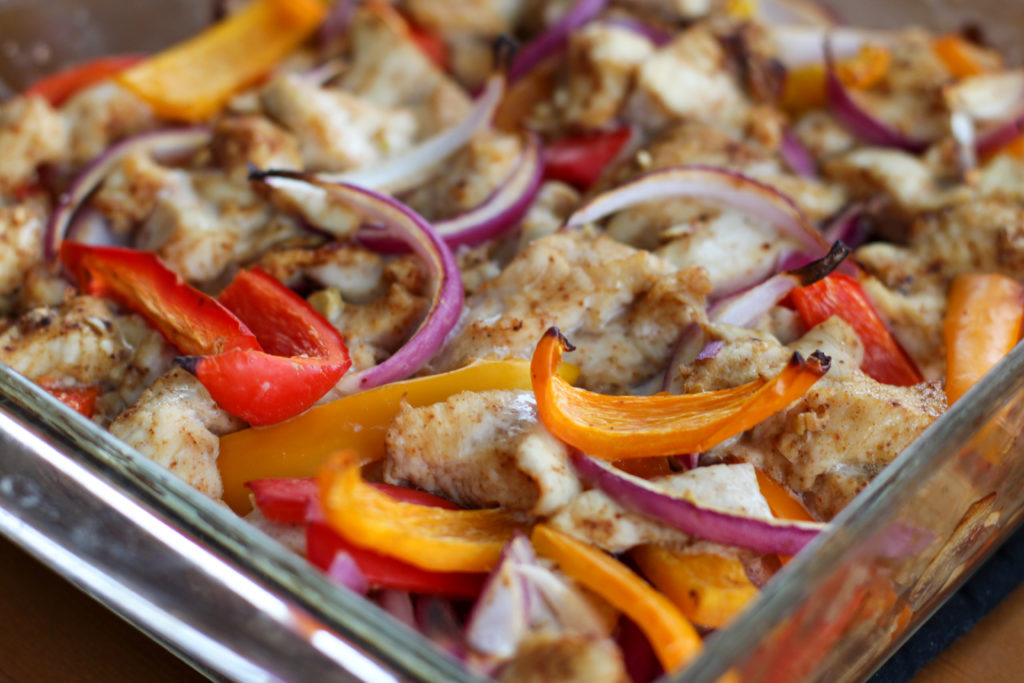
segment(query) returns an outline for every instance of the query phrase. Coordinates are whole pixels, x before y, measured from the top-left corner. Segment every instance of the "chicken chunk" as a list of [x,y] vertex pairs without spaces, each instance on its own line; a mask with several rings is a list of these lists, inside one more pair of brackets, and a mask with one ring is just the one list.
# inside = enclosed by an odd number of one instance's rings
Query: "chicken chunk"
[[682,330],[692,322],[702,320],[708,284],[702,268],[677,269],[662,260],[604,237],[566,230],[530,243],[495,279],[485,284],[469,299],[458,330],[432,364],[434,371],[456,369],[478,358],[529,358],[546,328],[556,325],[578,347],[571,360],[581,368],[580,385],[595,391],[621,393],[637,389],[656,376],[660,377]]
[[110,81],[106,81],[75,93],[60,109],[70,131],[69,150],[72,163],[83,164],[102,152],[112,143],[156,126],[157,120],[150,106],[131,92]]
[[498,390],[481,392],[462,392],[443,402],[420,408],[404,405],[387,432],[387,456],[384,472],[385,481],[422,488],[471,508],[496,506],[543,515],[552,513],[580,493],[580,484],[568,461],[567,447],[549,433],[538,421],[536,403],[531,392]]
[[[677,529],[651,518],[628,511],[599,489],[593,489],[580,494],[549,520],[551,526],[612,553],[620,553],[641,544],[654,543],[689,548],[696,552],[729,553],[723,547],[696,539]],[[701,506],[744,516],[769,519],[773,516],[758,487],[754,468],[747,464],[711,465],[651,480],[653,484],[674,495],[685,498]]]
[[43,231],[45,220],[45,208],[35,201],[0,207],[0,315],[9,314],[14,311],[23,287],[24,278],[32,268],[41,262]]
[[302,159],[296,137],[265,118],[253,115],[220,118],[215,126],[211,149],[214,159],[225,171],[234,176],[248,176],[250,168],[265,169],[302,170]]
[[510,683],[546,683],[550,681],[561,681],[579,683],[624,683],[629,680],[619,649],[611,639],[597,639],[591,636],[564,634],[536,633],[524,640],[518,649],[515,656],[499,673],[497,680]]
[[512,0],[410,0],[407,4],[407,10],[416,23],[436,35],[453,35],[473,34],[491,37],[513,33],[518,15],[522,10],[522,3]]
[[297,137],[303,164],[307,170],[332,172],[370,165],[409,146],[415,137],[417,124],[410,112],[375,104],[338,89],[320,87],[294,75],[282,75],[273,79],[261,92],[262,105],[269,116],[283,125]]
[[572,126],[587,128],[601,128],[613,122],[629,96],[639,67],[654,51],[654,44],[647,38],[627,29],[600,23],[592,23],[570,37],[569,58],[570,73],[567,105],[564,112],[565,122]]
[[206,390],[194,376],[179,368],[175,368],[160,378],[142,394],[138,402],[119,416],[110,426],[111,433],[209,497],[219,500],[224,489],[216,463],[219,450],[219,435],[239,429],[245,425],[217,406]]
[[36,168],[42,163],[59,160],[66,153],[68,130],[64,120],[40,97],[16,97],[0,105],[0,197],[11,194],[15,189],[25,186],[33,180]]

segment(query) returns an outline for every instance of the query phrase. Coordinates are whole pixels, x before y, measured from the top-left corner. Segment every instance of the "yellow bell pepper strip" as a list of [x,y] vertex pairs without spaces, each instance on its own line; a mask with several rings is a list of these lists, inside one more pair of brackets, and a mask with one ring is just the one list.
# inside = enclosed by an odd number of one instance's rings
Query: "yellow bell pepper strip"
[[516,531],[524,531],[527,527],[518,517],[499,509],[452,510],[400,501],[366,483],[362,478],[360,462],[363,458],[349,450],[327,461],[318,474],[321,502],[327,522],[341,535],[358,546],[402,560],[423,569],[442,572],[488,572],[498,563],[503,547]]
[[630,554],[644,576],[673,602],[689,620],[705,627],[720,628],[742,611],[759,590],[747,577],[743,564],[739,560],[708,553],[688,553],[651,544],[633,548]]
[[[810,64],[793,68],[787,73],[781,99],[781,107],[793,113],[802,113],[812,109],[824,107],[826,103],[826,73],[824,64]],[[891,60],[889,51],[882,47],[866,45],[855,55],[839,61],[837,65],[837,74],[842,83],[848,88],[867,90],[882,80],[889,71]]]
[[626,615],[644,631],[666,673],[682,668],[699,654],[702,648],[701,639],[695,628],[669,599],[657,591],[622,563],[602,551],[585,544],[544,524],[538,524],[533,531],[530,539],[538,553],[556,562],[562,571],[586,588],[596,593]]
[[253,0],[246,7],[191,39],[172,47],[117,75],[116,80],[151,105],[159,116],[173,120],[201,121],[218,112],[232,95],[257,81],[284,57],[308,37],[324,18],[328,6],[321,0]]
[[[252,508],[245,482],[258,479],[314,476],[319,466],[334,453],[345,448],[355,449],[370,460],[383,458],[385,450],[385,434],[404,401],[415,407],[437,403],[463,391],[483,391],[497,389],[514,389],[527,390],[531,388],[528,360],[504,360],[481,362],[447,373],[393,383],[317,406],[290,420],[266,427],[246,429],[221,438],[218,462],[224,488],[224,501],[237,513],[246,515]],[[560,376],[572,383],[578,376],[578,368],[564,363],[559,369]]]
[[949,404],[953,404],[1015,346],[1020,338],[1022,319],[1024,315],[1024,286],[1012,279],[999,274],[962,274],[954,278],[951,285],[943,331],[947,353],[946,392]]
[[539,342],[532,359],[531,374],[540,420],[553,435],[586,454],[608,460],[640,458],[701,452],[758,424],[802,396],[828,370],[830,359],[818,351],[806,360],[796,353],[781,373],[771,380],[758,380],[727,390],[685,395],[619,396],[604,395],[573,387],[555,374],[564,350],[574,350],[557,328],[550,328]]

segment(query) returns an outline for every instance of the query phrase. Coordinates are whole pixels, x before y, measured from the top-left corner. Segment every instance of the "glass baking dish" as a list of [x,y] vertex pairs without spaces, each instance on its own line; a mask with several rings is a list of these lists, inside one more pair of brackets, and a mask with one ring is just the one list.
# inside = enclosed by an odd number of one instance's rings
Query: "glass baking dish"
[[[336,586],[306,562],[93,425],[5,366],[0,365],[0,532],[205,673],[241,681],[280,680],[482,680],[420,636],[363,599]],[[1024,501],[1024,345],[1018,347],[873,481],[818,539],[776,576],[741,619],[708,639],[705,653],[673,681],[713,681],[730,671],[743,681],[858,680],[865,678],[923,622],[1020,521]],[[208,20],[210,3],[157,2],[21,3],[0,0],[0,77],[14,90],[41,73],[96,53],[155,48],[186,34]],[[1007,14],[1007,4],[975,3],[883,3],[864,3],[841,11],[852,21],[902,25],[914,17],[939,29]],[[109,10],[131,5],[151,18],[173,15],[160,35],[121,30],[132,15]],[[1016,34],[1000,20],[989,37],[1010,41]],[[81,40],[60,40],[70,30]]]

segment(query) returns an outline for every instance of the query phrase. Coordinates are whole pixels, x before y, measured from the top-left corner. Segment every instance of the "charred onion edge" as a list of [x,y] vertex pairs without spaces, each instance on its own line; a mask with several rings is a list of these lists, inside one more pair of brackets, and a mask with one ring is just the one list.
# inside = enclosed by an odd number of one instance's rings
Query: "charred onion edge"
[[572,454],[571,460],[581,478],[602,491],[625,509],[678,529],[688,535],[725,545],[744,548],[763,553],[777,553],[789,556],[795,555],[825,528],[825,524],[750,517],[704,507],[660,489],[646,480],[630,475],[607,464],[577,451]]
[[276,179],[305,182],[324,191],[331,197],[388,227],[392,235],[403,239],[423,261],[431,275],[432,287],[430,308],[416,330],[405,344],[388,359],[371,368],[345,375],[327,395],[335,397],[354,393],[406,378],[419,369],[435,355],[458,320],[464,303],[461,275],[452,252],[427,221],[397,200],[360,187],[326,182],[308,174],[285,171],[266,171],[250,174],[253,180],[273,186]]
[[43,243],[43,258],[46,263],[53,263],[77,211],[118,163],[130,154],[144,150],[157,156],[190,152],[209,143],[212,137],[212,130],[207,127],[187,127],[183,128],[170,128],[142,133],[117,142],[92,159],[75,177],[66,192],[61,194],[45,228]]
[[511,84],[525,76],[544,60],[564,50],[568,44],[570,34],[598,15],[608,5],[608,0],[578,0],[561,18],[530,42],[523,46],[512,63],[508,73]]

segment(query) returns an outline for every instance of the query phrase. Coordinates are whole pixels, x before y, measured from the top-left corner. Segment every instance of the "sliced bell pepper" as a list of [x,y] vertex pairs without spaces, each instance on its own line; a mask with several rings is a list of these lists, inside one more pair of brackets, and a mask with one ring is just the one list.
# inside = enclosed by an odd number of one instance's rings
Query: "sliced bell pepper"
[[1024,315],[1024,286],[1012,279],[999,274],[963,274],[955,277],[951,284],[947,311],[943,331],[947,353],[946,392],[949,404],[954,403],[976,383],[1017,344],[1020,338],[1022,319]]
[[[319,490],[315,478],[278,478],[274,479],[263,479],[246,482],[246,486],[252,491],[256,506],[267,520],[285,523],[302,523],[308,520],[311,505],[319,505]],[[454,510],[461,509],[449,501],[424,491],[384,483],[368,482],[369,485],[396,500],[417,504]]]
[[864,358],[861,368],[866,374],[883,383],[904,386],[909,386],[925,381],[913,361],[896,341],[883,322],[860,283],[854,278],[841,273],[833,273],[816,283],[793,290],[789,297],[807,328],[814,327],[835,314],[851,325],[864,346]]
[[59,382],[42,379],[37,382],[41,388],[73,410],[88,418],[92,418],[94,414],[96,401],[100,393],[98,385],[80,386],[64,386]]
[[514,516],[500,509],[450,510],[398,501],[368,485],[361,476],[359,461],[352,452],[336,455],[321,468],[318,477],[322,504],[327,521],[335,530],[356,545],[400,559],[423,569],[445,572],[487,572],[498,563],[504,545],[516,531],[524,531],[525,525]]
[[94,296],[109,298],[141,315],[184,354],[210,355],[235,350],[260,349],[260,345],[252,331],[232,313],[214,299],[186,284],[179,275],[169,268],[153,253],[125,248],[92,246],[65,240],[60,247],[60,261],[78,282],[80,290]]
[[946,68],[955,78],[960,79],[984,73],[992,70],[998,65],[990,64],[985,51],[957,34],[948,34],[935,39],[932,43],[932,49],[935,54],[942,62]]
[[361,547],[348,541],[324,521],[312,521],[306,526],[307,555],[308,560],[323,571],[327,571],[337,552],[343,551],[349,554],[372,587],[408,591],[420,594],[438,595],[455,598],[474,598],[480,594],[487,575],[482,573],[446,572],[428,571],[390,556]]
[[743,564],[737,559],[707,553],[693,554],[648,543],[633,549],[630,554],[644,576],[673,602],[688,619],[707,628],[720,628],[742,611],[759,590],[747,578]]
[[777,518],[797,521],[818,522],[795,497],[779,483],[757,468],[755,471],[760,492],[766,500],[773,515]]
[[544,179],[562,181],[584,191],[593,186],[605,168],[619,153],[631,137],[631,130],[627,125],[619,128],[591,131],[567,136],[549,143],[544,149]]
[[195,356],[178,359],[179,364],[194,373],[222,408],[254,425],[267,425],[292,417],[307,409],[334,386],[352,364],[342,336],[333,325],[301,298],[272,276],[257,269],[240,271],[217,299],[252,330],[263,349],[235,349],[217,355]]
[[829,359],[818,351],[806,361],[796,353],[781,373],[771,380],[757,380],[731,389],[687,395],[621,396],[603,395],[573,387],[555,374],[564,349],[574,349],[556,328],[550,328],[539,342],[532,359],[531,373],[540,419],[552,434],[588,455],[610,460],[701,452],[756,425],[799,398],[829,369]]
[[42,97],[55,107],[59,106],[77,92],[92,85],[110,78],[142,61],[145,57],[141,55],[117,55],[98,58],[65,69],[36,81],[24,91],[24,95],[37,95]]
[[665,596],[658,592],[623,564],[602,551],[585,544],[544,524],[535,526],[531,536],[532,543],[539,554],[555,561],[563,572],[588,589],[596,593],[626,615],[644,631],[666,673],[681,668],[699,654],[702,648],[701,639],[695,628]]
[[[790,112],[799,113],[825,106],[827,102],[825,68],[823,64],[810,64],[792,68],[787,72],[781,99],[781,106]],[[838,78],[846,87],[859,90],[867,90],[882,80],[889,71],[891,60],[889,51],[882,47],[866,45],[855,55],[839,60],[836,67]]]
[[253,0],[246,7],[194,37],[118,74],[117,81],[149,103],[160,116],[174,120],[200,121],[218,112],[232,95],[257,81],[312,33],[325,17],[328,5],[320,0]]
[[[413,407],[425,406],[442,401],[462,391],[483,391],[495,389],[530,389],[529,363],[522,360],[480,362],[448,373],[393,383],[318,406],[290,420],[272,426],[239,431],[221,438],[218,465],[223,482],[225,502],[240,515],[252,509],[244,482],[264,478],[315,476],[319,466],[333,453],[346,448],[355,449],[371,460],[382,458],[385,452],[385,433],[399,410],[403,400]],[[564,363],[559,369],[559,374],[571,382],[578,376],[578,368]]]

